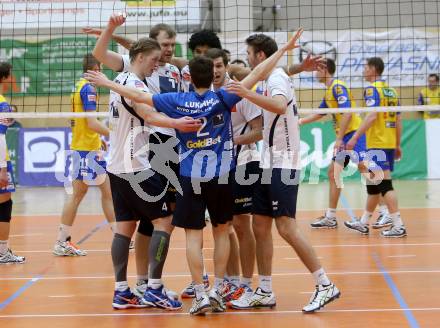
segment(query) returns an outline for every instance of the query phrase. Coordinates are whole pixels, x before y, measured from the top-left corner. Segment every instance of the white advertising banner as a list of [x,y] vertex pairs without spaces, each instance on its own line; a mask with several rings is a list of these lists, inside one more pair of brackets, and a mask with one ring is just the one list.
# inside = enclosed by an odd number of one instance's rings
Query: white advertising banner
[[136,26],[141,24],[145,26],[150,26],[160,23],[166,23],[180,26],[195,25],[200,23],[200,8],[198,0],[152,1],[148,0],[142,1],[79,1],[75,2],[71,1],[54,0],[34,1],[1,1],[0,2],[0,29],[19,29],[64,28],[93,26],[95,27],[104,26],[113,12],[127,12],[127,26]]

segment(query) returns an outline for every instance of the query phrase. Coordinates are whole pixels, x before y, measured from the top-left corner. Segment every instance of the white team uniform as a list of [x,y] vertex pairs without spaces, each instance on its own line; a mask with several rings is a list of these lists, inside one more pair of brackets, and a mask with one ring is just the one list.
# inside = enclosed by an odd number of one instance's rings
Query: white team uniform
[[181,69],[181,91],[184,92],[194,91],[194,89],[191,82],[191,77],[188,64]]
[[270,112],[263,109],[263,147],[261,157],[260,167],[264,169],[269,168],[300,169],[300,137],[298,119],[296,99],[292,83],[287,75],[282,68],[276,68],[270,75],[267,80],[262,82],[263,95],[273,97],[277,95],[281,95],[285,97],[288,103],[286,113],[281,115]]
[[[149,126],[144,127],[142,119],[128,111],[134,105],[131,100],[123,98],[117,93],[110,91],[109,108],[110,143],[111,145],[109,159],[107,169],[110,173],[116,174],[136,172],[151,168],[148,159]],[[133,73],[127,72],[123,72],[116,77],[115,82],[120,84],[139,89],[145,92],[149,92],[149,90],[143,81]]]

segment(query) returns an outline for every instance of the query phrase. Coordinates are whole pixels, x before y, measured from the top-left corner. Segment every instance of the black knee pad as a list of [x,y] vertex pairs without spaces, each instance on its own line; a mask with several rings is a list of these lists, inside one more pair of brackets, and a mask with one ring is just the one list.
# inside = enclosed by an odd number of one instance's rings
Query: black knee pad
[[368,185],[366,186],[368,195],[376,195],[380,194],[380,190],[379,185],[370,184],[366,184]]
[[392,181],[393,180],[382,180],[382,181],[378,186],[383,197],[386,193],[393,190]]
[[0,222],[2,222],[9,223],[11,220],[12,207],[13,203],[11,199],[8,200],[8,201],[1,203],[0,204]]
[[145,219],[141,219],[139,224],[137,232],[145,236],[151,237],[153,233],[154,227],[151,221]]

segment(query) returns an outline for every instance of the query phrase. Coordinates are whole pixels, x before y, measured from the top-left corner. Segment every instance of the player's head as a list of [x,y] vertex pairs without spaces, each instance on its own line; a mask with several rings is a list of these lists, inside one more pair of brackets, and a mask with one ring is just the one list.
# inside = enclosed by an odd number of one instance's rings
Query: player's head
[[429,73],[428,80],[428,87],[433,90],[434,90],[439,87],[439,75],[434,73],[430,74]]
[[367,59],[366,65],[364,67],[364,76],[365,80],[369,82],[373,82],[379,78],[382,74],[384,70],[384,63],[382,59],[378,57],[372,57]]
[[326,61],[326,68],[319,68],[316,73],[316,76],[319,82],[322,83],[326,83],[327,79],[333,77],[336,71],[336,65],[334,60],[329,58],[327,58]]
[[213,81],[214,73],[213,65],[213,61],[209,58],[205,56],[199,56],[192,59],[189,63],[189,68],[192,82],[195,88],[210,88]]
[[220,49],[222,48],[220,40],[215,32],[208,30],[202,30],[192,34],[188,43],[188,47],[190,48],[196,58],[196,56],[204,55],[208,49],[212,48],[216,48]]
[[131,64],[135,67],[139,68],[144,76],[150,76],[156,68],[157,69],[161,55],[161,49],[159,44],[156,40],[149,38],[142,38],[135,42],[132,46],[129,51],[129,56]]
[[6,62],[0,62],[0,82],[2,82],[10,77],[12,69],[12,65],[10,63]]
[[223,50],[225,53],[227,57],[229,63],[231,60],[231,52],[227,49],[223,49]]
[[255,34],[250,36],[246,39],[247,49],[247,59],[249,64],[252,69],[256,67],[260,63],[277,51],[278,47],[274,39],[264,34]]
[[214,69],[214,76],[213,83],[216,88],[221,87],[224,83],[228,67],[228,60],[227,55],[224,50],[216,48],[211,48],[206,52],[206,56],[212,60]]
[[84,55],[83,60],[83,72],[87,72],[88,70],[95,71],[100,71],[101,69],[101,64],[91,53],[87,53],[89,54]]
[[156,40],[159,44],[161,48],[161,56],[160,61],[164,63],[169,63],[174,54],[176,42],[176,31],[170,26],[166,24],[161,23],[153,26],[149,33],[149,37]]
[[247,67],[246,62],[240,59],[236,59],[232,61],[231,60],[231,64],[233,64],[243,67]]

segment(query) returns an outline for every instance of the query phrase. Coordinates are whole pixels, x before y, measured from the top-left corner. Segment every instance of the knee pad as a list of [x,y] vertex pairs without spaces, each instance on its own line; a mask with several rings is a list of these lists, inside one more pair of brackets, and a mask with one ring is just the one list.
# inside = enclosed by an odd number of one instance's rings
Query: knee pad
[[12,205],[13,203],[11,199],[8,200],[8,201],[1,203],[0,204],[0,222],[3,222],[8,223],[11,221]]
[[379,185],[373,185],[375,184],[371,185],[369,183],[366,187],[368,195],[376,195],[380,194],[380,190]]
[[393,180],[382,180],[382,181],[378,186],[383,197],[386,193],[393,190],[392,181]]
[[153,233],[154,228],[153,224],[149,221],[144,219],[141,219],[139,224],[137,232],[145,236],[151,237]]

